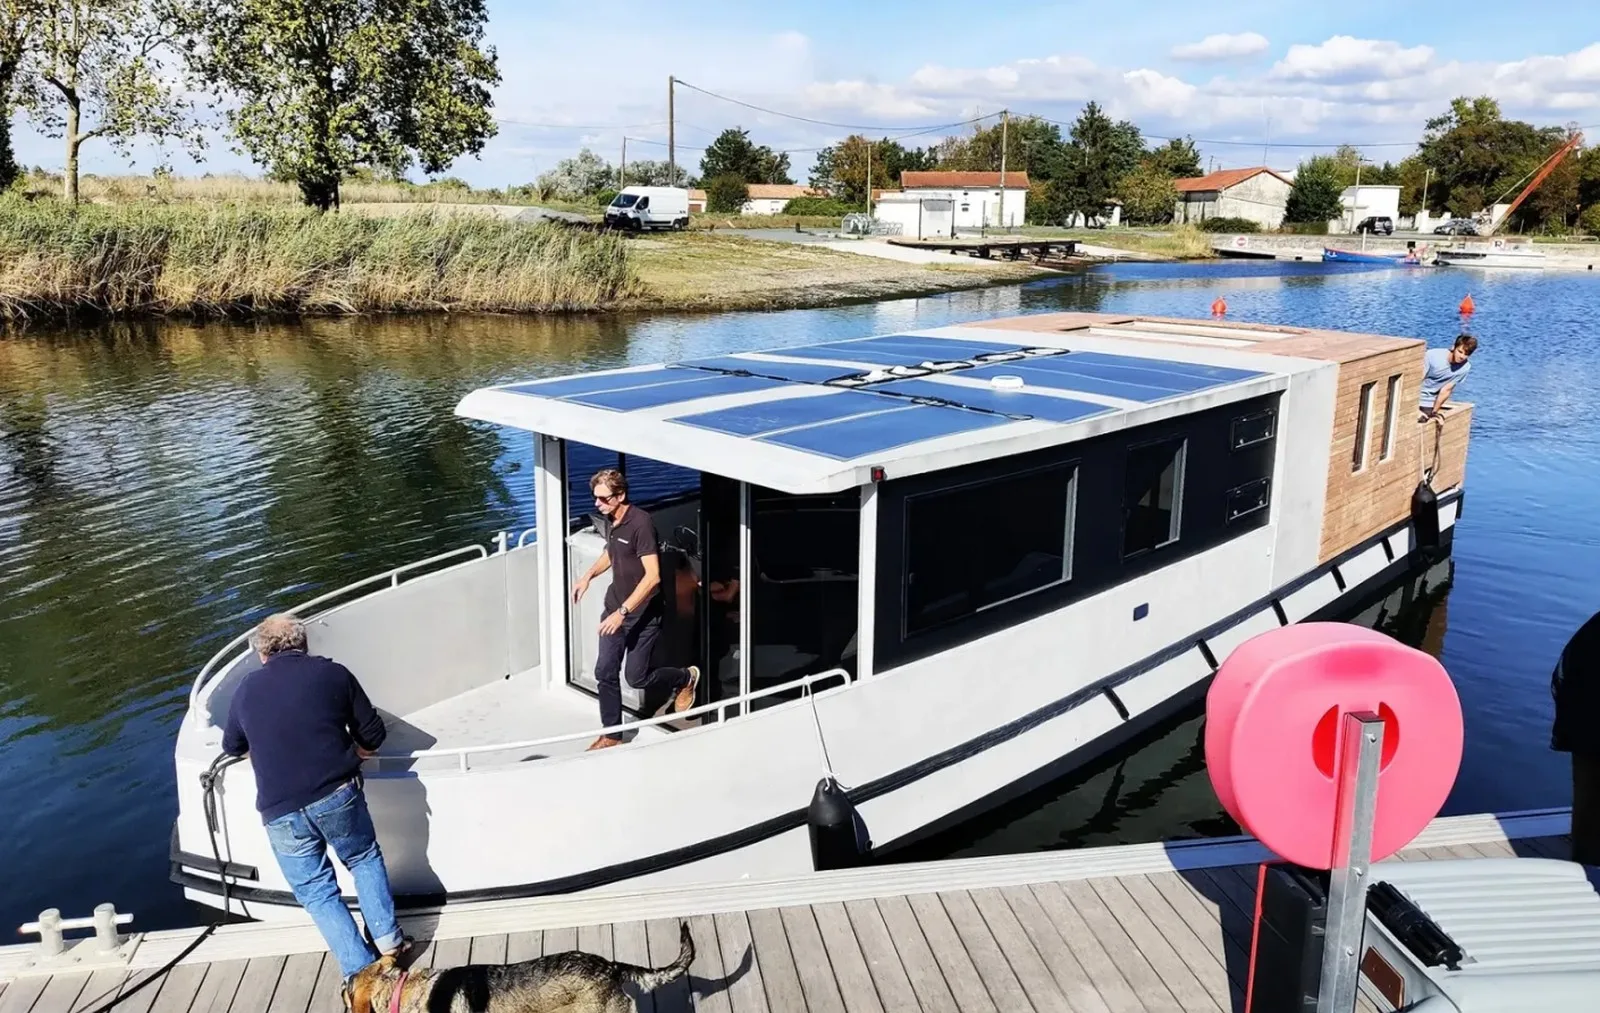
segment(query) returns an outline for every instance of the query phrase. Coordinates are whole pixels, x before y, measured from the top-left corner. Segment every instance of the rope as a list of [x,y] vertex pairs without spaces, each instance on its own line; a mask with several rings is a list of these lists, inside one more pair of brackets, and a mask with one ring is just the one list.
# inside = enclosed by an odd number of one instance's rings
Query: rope
[[828,779],[837,781],[828,751],[816,702],[816,694],[808,683],[806,690],[810,703],[824,771]]
[[225,769],[244,758],[223,754],[218,756],[200,778],[204,792],[203,807],[207,822],[213,858],[216,864],[222,889],[223,905],[221,918],[204,928],[191,943],[165,964],[147,976],[142,981],[87,1013],[106,1013],[138,993],[152,983],[163,978],[213,934],[228,916],[231,902],[230,886],[220,855],[218,840],[219,824],[214,791]]

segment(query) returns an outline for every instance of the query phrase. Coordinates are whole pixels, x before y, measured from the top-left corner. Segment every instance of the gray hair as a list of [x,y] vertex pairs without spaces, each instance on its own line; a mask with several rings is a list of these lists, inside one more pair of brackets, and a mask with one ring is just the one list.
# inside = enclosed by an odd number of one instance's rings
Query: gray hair
[[307,638],[304,625],[296,618],[283,614],[276,614],[265,619],[250,636],[250,646],[257,653],[268,657],[289,650],[307,650]]

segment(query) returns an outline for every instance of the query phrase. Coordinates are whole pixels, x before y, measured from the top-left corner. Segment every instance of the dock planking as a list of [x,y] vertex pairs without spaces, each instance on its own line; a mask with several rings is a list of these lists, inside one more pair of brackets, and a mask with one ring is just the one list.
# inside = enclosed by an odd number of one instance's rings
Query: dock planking
[[[848,899],[690,916],[696,952],[688,977],[643,998],[638,1007],[648,1013],[783,1013],[802,1010],[826,1013],[1029,1011],[1048,1013],[1235,1013],[1242,1010],[1257,867],[1236,865]],[[339,1013],[338,968],[330,955],[316,952],[183,964],[120,1003],[118,1013]],[[654,917],[642,920],[429,940],[415,964],[438,970],[470,962],[497,964],[576,949],[637,964],[662,965],[677,957],[679,920]],[[140,969],[25,977],[0,984],[0,1013],[91,1013],[113,998],[127,994],[154,972]],[[1563,836],[1417,847],[1395,857],[1405,861],[1523,856],[1563,858],[1569,845]]]

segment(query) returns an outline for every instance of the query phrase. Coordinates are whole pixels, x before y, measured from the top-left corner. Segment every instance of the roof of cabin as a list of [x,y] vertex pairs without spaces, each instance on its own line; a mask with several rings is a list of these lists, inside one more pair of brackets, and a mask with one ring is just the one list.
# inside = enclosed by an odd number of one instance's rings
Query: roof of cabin
[[[871,481],[871,468],[880,467],[892,478],[1017,454],[1285,388],[1288,374],[1324,365],[1316,359],[1270,356],[1254,351],[1178,343],[1167,345],[1104,333],[1027,334],[973,324],[638,366],[500,385],[471,392],[456,408],[460,415],[620,451],[794,493],[840,491]],[[1219,325],[1189,321],[1180,323],[1211,334]]]

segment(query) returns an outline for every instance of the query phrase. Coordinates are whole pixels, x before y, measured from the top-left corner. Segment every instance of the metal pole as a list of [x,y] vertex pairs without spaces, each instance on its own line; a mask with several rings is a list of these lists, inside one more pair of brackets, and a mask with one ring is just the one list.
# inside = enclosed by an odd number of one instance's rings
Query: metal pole
[[675,155],[675,119],[674,110],[675,88],[675,78],[669,74],[668,105],[668,156],[669,164],[668,185],[677,186]]
[[1356,1001],[1370,872],[1370,861],[1384,729],[1382,719],[1369,712],[1346,713],[1342,718],[1338,772],[1338,804],[1320,984],[1317,1006],[1318,1013],[1353,1013]]
[[1424,214],[1428,214],[1426,200],[1428,187],[1431,176],[1431,167],[1425,170],[1425,179],[1421,199],[1421,205],[1419,209],[1419,213]]
[[626,160],[626,138],[624,134],[621,144],[621,164],[619,170],[619,183],[618,187],[619,191],[625,188],[626,184],[625,180]]
[[866,142],[866,163],[865,198],[867,214],[870,220],[872,210],[871,195],[871,143],[869,139]]
[[1009,110],[1002,110],[1002,139],[1000,157],[999,182],[999,208],[998,213],[999,223],[1002,228],[1006,227],[1004,208],[1006,174],[1007,160],[1006,161],[1008,132]]

